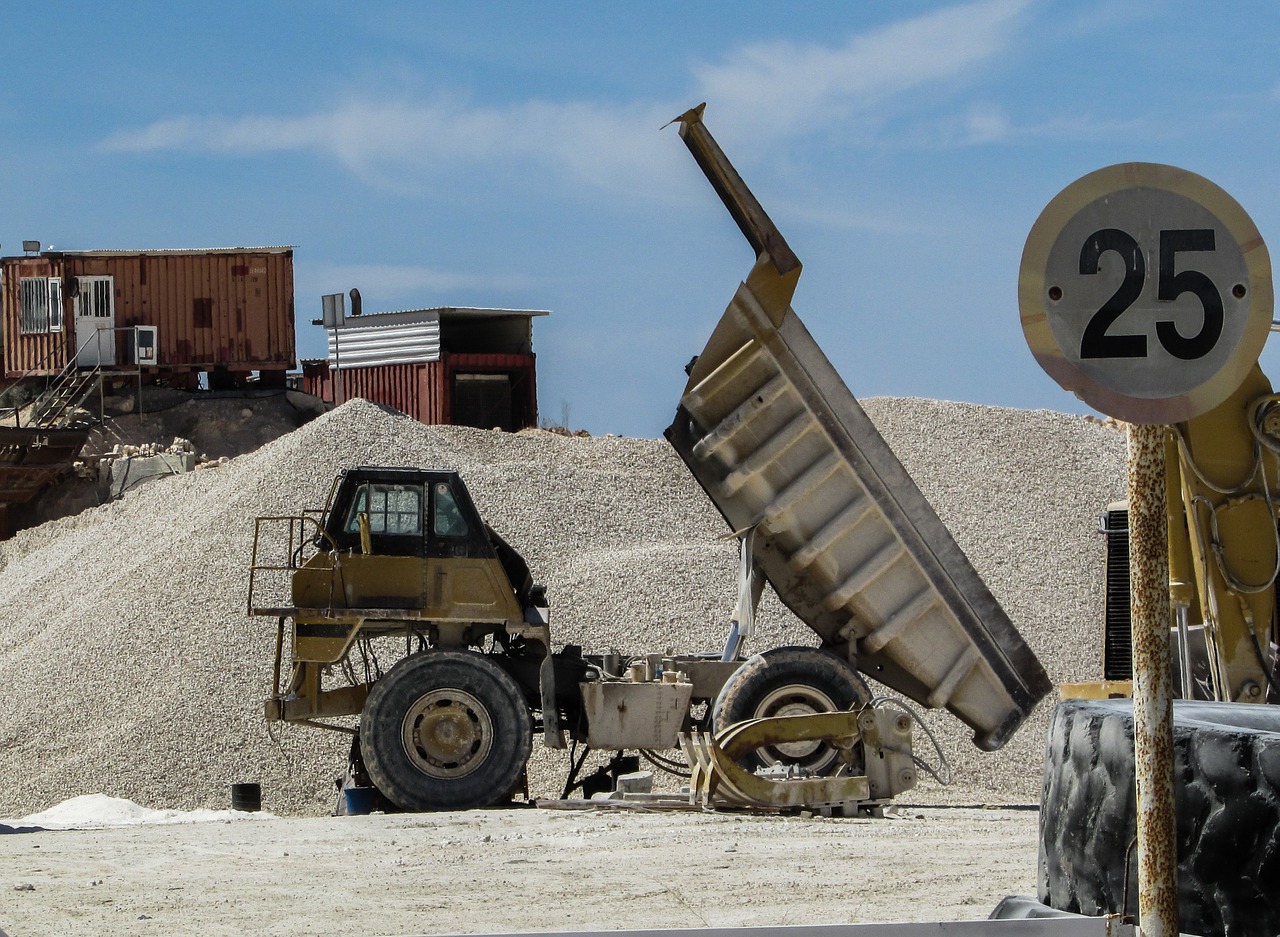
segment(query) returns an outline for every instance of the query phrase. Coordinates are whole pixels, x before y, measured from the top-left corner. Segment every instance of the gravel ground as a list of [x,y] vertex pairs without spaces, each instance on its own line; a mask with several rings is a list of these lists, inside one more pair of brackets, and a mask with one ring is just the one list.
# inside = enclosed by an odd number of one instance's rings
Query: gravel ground
[[267,819],[256,813],[234,821],[134,826],[0,836],[0,929],[14,937],[39,934],[66,937],[147,937],[151,935],[349,937],[398,934],[489,934],[698,927],[755,927],[763,937],[781,926],[813,925],[808,937],[831,925],[893,921],[980,921],[1006,894],[1035,894],[1037,812],[1013,809],[918,808],[879,821],[686,812],[630,812],[511,809],[429,814]]
[[[118,501],[24,531],[0,547],[0,668],[5,688],[0,717],[0,816],[19,817],[79,794],[102,791],[152,807],[224,807],[232,781],[261,781],[266,807],[280,814],[319,814],[332,808],[332,780],[346,759],[343,737],[300,727],[269,729],[260,716],[274,653],[274,621],[245,616],[247,573],[255,517],[321,506],[337,469],[354,464],[427,465],[461,470],[482,515],[524,555],[553,602],[553,639],[595,651],[703,650],[721,645],[736,586],[736,550],[721,519],[664,440],[565,437],[540,431],[509,434],[455,427],[428,427],[358,399],[224,466],[148,484]],[[1075,416],[915,399],[871,398],[863,404],[1056,682],[1096,677],[1100,668],[1103,552],[1095,521],[1104,504],[1124,494],[1124,435]],[[1048,704],[1043,704],[1017,737],[996,755],[978,752],[956,720],[933,713],[929,720],[956,775],[952,787],[923,786],[911,799],[922,802],[1033,803],[1038,800]],[[769,595],[761,612],[758,647],[817,640]],[[535,796],[557,794],[567,757],[536,749],[530,776]]]

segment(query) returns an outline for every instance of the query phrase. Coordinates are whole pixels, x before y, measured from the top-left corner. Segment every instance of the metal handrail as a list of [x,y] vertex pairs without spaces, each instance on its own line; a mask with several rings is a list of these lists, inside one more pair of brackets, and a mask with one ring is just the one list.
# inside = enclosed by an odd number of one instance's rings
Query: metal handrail
[[[316,538],[323,538],[334,558],[334,567],[338,572],[338,580],[342,580],[340,554],[337,545],[315,516],[301,515],[258,516],[255,522],[247,597],[247,611],[249,615],[277,614],[278,609],[258,608],[254,603],[254,595],[258,572],[290,572],[300,568],[301,553],[309,541],[315,544]],[[262,528],[265,523],[287,522],[288,563],[283,566],[259,562],[259,545],[262,538]],[[315,534],[308,538],[307,533],[310,528],[315,528]],[[333,598],[331,593],[330,602],[331,607]]]
[[[0,401],[17,387],[21,386],[24,381],[43,366],[59,350],[55,348],[34,365],[17,378],[14,382],[0,392]],[[16,426],[20,427],[20,413],[21,407],[13,407],[6,410],[0,408],[0,416],[10,413],[14,415]],[[46,391],[50,383],[46,382]]]
[[[97,329],[76,349],[75,353],[45,390],[41,397],[46,395],[69,379],[70,374],[79,372],[77,362],[82,351],[88,346],[91,341],[96,343],[98,360],[89,374],[100,374],[102,369],[101,360],[102,356],[101,339],[104,332],[110,331],[114,342],[114,333],[134,327],[115,327],[109,330]],[[33,402],[33,412],[37,403],[40,398]],[[59,411],[58,416],[64,411]]]
[[[31,403],[32,417],[37,419],[43,424],[61,421],[67,413],[77,407],[88,397],[95,379],[100,379],[102,371],[101,365],[96,365],[87,372],[64,372],[58,376],[44,392]],[[56,399],[65,386],[74,388],[61,402]],[[47,397],[49,402],[42,406]]]
[[[105,332],[110,332],[114,341],[115,333],[125,331],[137,332],[137,326],[120,326],[109,329],[97,329],[76,348],[74,353],[58,374],[51,379],[46,378],[46,388],[32,401],[32,405],[62,381],[68,373],[78,370],[77,362],[81,352],[92,342],[97,342],[99,363],[94,366],[94,371],[101,373],[101,338]],[[53,357],[60,350],[56,347],[16,379],[11,385],[0,392],[0,401],[16,388]],[[16,427],[21,428],[21,419],[20,414],[22,407],[12,407],[0,410],[0,418],[12,413]],[[135,366],[141,373],[141,365],[135,362]]]

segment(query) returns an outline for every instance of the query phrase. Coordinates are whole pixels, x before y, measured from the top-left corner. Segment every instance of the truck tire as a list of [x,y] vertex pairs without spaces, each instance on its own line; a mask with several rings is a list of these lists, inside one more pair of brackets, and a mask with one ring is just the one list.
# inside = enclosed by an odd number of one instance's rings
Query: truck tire
[[403,809],[413,811],[462,810],[487,806],[509,798],[521,779],[531,751],[532,723],[522,692],[507,672],[477,652],[430,651],[404,658],[370,688],[359,728],[360,747],[370,779],[383,795]]
[[[1178,701],[1174,701],[1174,765],[1177,830],[1179,925],[1181,932],[1203,935],[1280,934],[1280,760],[1280,709],[1268,705]],[[1055,709],[1047,745],[1040,821],[1039,899],[1052,907],[1084,914],[1137,913],[1137,850],[1126,858],[1137,831],[1131,700],[1066,700]],[[1128,907],[1123,909],[1127,884]]]
[[[864,681],[848,663],[830,652],[811,647],[783,647],[764,651],[747,660],[724,685],[713,707],[712,728],[717,732],[737,722],[763,717],[846,710],[870,701],[871,695]],[[741,766],[750,771],[780,763],[798,768],[814,776],[823,776],[836,770],[841,763],[838,750],[823,742],[798,742],[760,748],[741,759]]]

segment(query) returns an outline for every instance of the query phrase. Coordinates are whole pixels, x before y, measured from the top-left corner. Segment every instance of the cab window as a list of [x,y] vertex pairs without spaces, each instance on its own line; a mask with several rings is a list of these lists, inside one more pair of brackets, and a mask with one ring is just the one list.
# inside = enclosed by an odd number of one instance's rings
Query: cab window
[[450,486],[444,482],[439,482],[434,487],[433,533],[439,537],[464,537],[469,533],[469,529]]
[[346,533],[359,533],[359,514],[368,513],[370,533],[374,535],[407,536],[420,536],[422,532],[422,491],[420,487],[409,485],[366,483],[355,492],[345,525]]

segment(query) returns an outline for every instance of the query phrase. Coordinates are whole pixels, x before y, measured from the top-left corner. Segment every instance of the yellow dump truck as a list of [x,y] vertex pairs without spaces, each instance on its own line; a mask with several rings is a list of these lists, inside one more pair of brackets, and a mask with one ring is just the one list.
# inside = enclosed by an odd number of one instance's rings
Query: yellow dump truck
[[[249,593],[249,614],[277,618],[279,639],[267,719],[335,727],[335,717],[358,716],[358,767],[391,803],[410,810],[461,809],[500,802],[520,788],[535,731],[549,747],[563,747],[566,736],[592,749],[657,751],[682,746],[693,771],[692,797],[773,806],[844,806],[882,801],[916,783],[908,720],[891,705],[873,706],[863,673],[929,707],[944,707],[973,729],[975,744],[990,751],[1004,743],[1051,687],[1045,671],[789,305],[801,264],[706,130],[699,107],[680,117],[680,134],[755,250],[757,261],[690,370],[667,438],[743,543],[739,612],[722,654],[589,655],[553,645],[547,600],[521,556],[480,518],[460,476],[416,468],[355,467],[337,478],[327,505],[319,514],[258,519]],[[818,638],[818,647],[769,649],[745,658],[752,617],[765,580]],[[398,638],[401,658],[384,673],[368,664],[370,642]],[[289,602],[263,603],[259,587],[272,574],[290,577]]]

